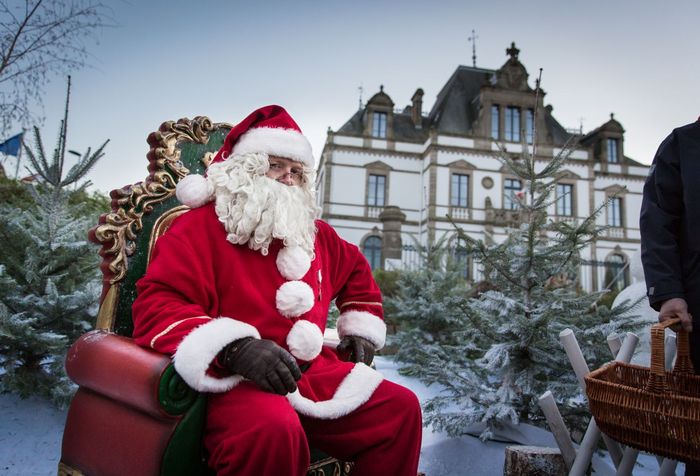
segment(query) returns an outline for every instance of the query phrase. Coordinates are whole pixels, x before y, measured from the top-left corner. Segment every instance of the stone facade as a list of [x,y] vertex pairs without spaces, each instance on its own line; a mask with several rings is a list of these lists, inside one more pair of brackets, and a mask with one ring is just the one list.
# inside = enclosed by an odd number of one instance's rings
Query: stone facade
[[[561,199],[550,207],[550,219],[575,222],[590,215],[611,196],[617,197],[597,218],[601,225],[611,225],[603,237],[584,251],[583,258],[589,263],[581,269],[581,283],[588,290],[624,286],[630,282],[629,263],[639,259],[640,240],[638,223],[643,184],[649,168],[624,155],[624,129],[612,115],[609,121],[588,133],[567,130],[554,118],[552,106],[544,104],[545,92],[530,86],[527,70],[519,60],[519,51],[514,44],[507,49],[508,61],[498,70],[459,66],[440,91],[430,113],[422,114],[424,90],[417,89],[406,108],[397,109],[383,87],[337,131],[329,130],[319,164],[317,186],[324,219],[334,226],[343,237],[363,248],[369,240],[373,249],[381,242],[382,253],[375,252],[368,257],[374,267],[411,266],[415,260],[414,243],[425,245],[448,234],[448,240],[455,247],[454,229],[448,215],[471,237],[499,242],[520,218],[509,197],[523,187],[498,161],[499,147],[515,155],[522,151],[523,143],[537,145],[537,161],[540,168],[574,141],[577,145],[558,181],[557,194]],[[465,275],[472,280],[479,280],[478,263],[465,259]]]

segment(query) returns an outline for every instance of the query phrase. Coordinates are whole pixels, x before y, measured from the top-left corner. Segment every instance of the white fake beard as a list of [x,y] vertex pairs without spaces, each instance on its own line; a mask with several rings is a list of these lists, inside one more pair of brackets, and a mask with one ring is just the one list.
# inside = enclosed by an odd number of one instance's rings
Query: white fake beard
[[314,190],[311,185],[313,181],[313,171],[305,169],[304,183],[300,186],[288,186],[265,176],[269,166],[267,153],[239,155],[209,166],[207,176],[215,195],[215,208],[217,215],[227,231],[227,240],[234,244],[247,244],[251,249],[260,251],[265,256],[273,239],[281,239],[285,246],[300,246],[313,258],[316,229],[315,222],[319,210],[315,202]]

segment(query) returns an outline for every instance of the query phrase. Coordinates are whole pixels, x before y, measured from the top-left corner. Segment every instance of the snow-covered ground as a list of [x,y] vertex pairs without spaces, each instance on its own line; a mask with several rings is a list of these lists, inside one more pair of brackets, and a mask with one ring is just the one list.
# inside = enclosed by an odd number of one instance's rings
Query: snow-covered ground
[[[55,475],[57,470],[65,413],[55,409],[45,401],[34,398],[23,400],[14,395],[2,394],[0,398],[0,474],[16,476]],[[498,441],[481,442],[478,438],[467,436],[452,440],[445,435],[433,432],[428,428],[424,429],[420,469],[428,476],[450,476],[454,475],[493,476],[502,474],[505,447],[514,444],[530,444],[542,446],[556,446],[550,433],[530,426],[523,426],[520,431],[509,434],[517,443]],[[421,383],[398,374],[397,365],[389,358],[377,357],[377,366],[386,378],[413,389],[422,402],[436,394],[434,389],[425,387]],[[634,472],[635,476],[658,474],[658,465],[653,457],[643,455]],[[611,463],[597,456],[595,462],[596,474],[609,475],[614,474]],[[684,471],[679,467],[676,474],[682,475]]]

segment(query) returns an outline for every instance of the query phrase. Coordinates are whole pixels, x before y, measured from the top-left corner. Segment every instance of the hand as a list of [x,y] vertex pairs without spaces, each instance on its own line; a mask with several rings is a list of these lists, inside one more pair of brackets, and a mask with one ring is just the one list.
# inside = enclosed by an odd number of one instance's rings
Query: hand
[[344,360],[355,362],[362,362],[369,366],[372,362],[374,357],[375,348],[373,343],[366,339],[358,336],[346,336],[340,342],[336,349]]
[[265,391],[282,395],[295,391],[297,387],[296,383],[301,377],[301,372],[297,363],[290,353],[272,341],[264,339],[244,338],[233,342],[227,345],[222,352],[221,364],[232,373],[240,375],[252,381]]
[[658,318],[660,323],[670,319],[677,317],[681,319],[681,324],[684,330],[688,332],[692,332],[692,316],[688,313],[687,302],[682,298],[673,298],[663,302],[660,309]]

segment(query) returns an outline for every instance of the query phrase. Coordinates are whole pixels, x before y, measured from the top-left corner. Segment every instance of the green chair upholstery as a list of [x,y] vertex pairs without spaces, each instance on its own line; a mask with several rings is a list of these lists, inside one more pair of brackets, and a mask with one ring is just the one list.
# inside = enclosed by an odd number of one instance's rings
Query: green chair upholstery
[[[232,125],[212,122],[207,117],[199,116],[192,120],[168,121],[148,136],[148,175],[144,181],[111,192],[112,212],[101,215],[98,225],[90,231],[90,240],[101,246],[103,286],[96,329],[82,336],[69,351],[66,361],[67,373],[80,386],[69,408],[63,439],[58,475],[209,475],[202,440],[206,409],[206,397],[187,386],[175,370],[169,357],[138,346],[130,338],[133,330],[131,307],[136,295],[135,285],[147,268],[154,243],[167,229],[175,218],[189,209],[175,199],[175,186],[188,173],[202,174]],[[353,463],[340,462],[312,448],[308,476],[348,475]]]

